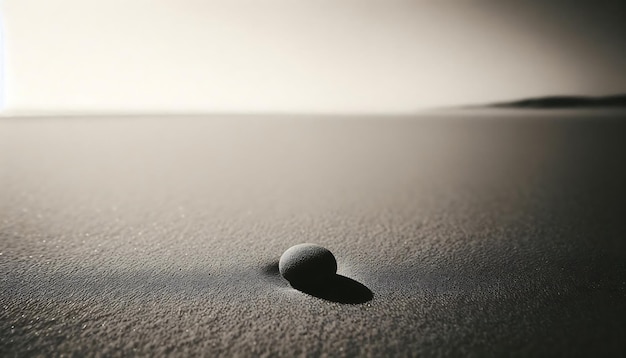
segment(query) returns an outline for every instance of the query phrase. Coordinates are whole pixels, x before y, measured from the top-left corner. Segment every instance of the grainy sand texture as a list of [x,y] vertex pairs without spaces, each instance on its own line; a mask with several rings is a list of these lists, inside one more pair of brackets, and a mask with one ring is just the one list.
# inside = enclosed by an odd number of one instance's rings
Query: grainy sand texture
[[[626,194],[626,116],[614,111],[475,111],[399,117],[245,116],[177,116],[6,118],[0,121],[0,356],[158,356],[359,355],[526,356],[549,355],[624,356],[626,352],[626,222],[623,217]],[[293,288],[278,274],[278,258],[288,247],[310,241],[328,248],[338,260],[337,281],[309,294]]]

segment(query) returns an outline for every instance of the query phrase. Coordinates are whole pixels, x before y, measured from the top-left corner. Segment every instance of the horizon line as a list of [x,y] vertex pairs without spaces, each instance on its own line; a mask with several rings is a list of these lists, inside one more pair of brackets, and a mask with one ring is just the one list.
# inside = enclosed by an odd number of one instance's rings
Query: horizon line
[[[136,117],[145,116],[174,116],[178,115],[185,116],[343,116],[347,117],[356,116],[409,116],[449,110],[488,109],[502,108],[510,104],[512,110],[518,102],[549,100],[556,98],[568,98],[582,100],[599,100],[620,97],[626,97],[626,93],[615,93],[604,95],[550,95],[526,97],[520,97],[513,99],[495,102],[474,103],[425,107],[412,110],[386,111],[285,111],[278,110],[272,111],[265,110],[253,111],[245,111],[223,110],[218,111],[202,110],[57,110],[42,110],[8,109],[0,110],[0,118],[49,117],[75,117],[86,116],[95,117],[118,116]],[[531,109],[521,107],[519,109]]]

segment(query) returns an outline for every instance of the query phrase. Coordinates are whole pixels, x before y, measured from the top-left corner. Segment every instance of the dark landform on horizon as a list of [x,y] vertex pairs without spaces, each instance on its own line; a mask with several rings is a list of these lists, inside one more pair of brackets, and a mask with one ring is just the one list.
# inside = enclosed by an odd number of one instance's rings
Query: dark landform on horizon
[[[580,96],[560,95],[526,98],[502,102],[486,103],[478,103],[448,107],[442,107],[438,109],[469,109],[492,108],[519,109],[626,109],[626,93],[604,96]],[[205,116],[209,115],[216,116],[220,115],[239,116],[294,116],[327,115],[370,116],[384,114],[363,112],[359,113],[315,112],[248,112],[244,111],[238,112],[205,112],[183,111],[158,111],[154,112],[132,111],[127,112],[121,111],[53,111],[33,111],[14,110],[10,111],[0,111],[0,118],[5,117],[86,117],[112,116],[129,117],[160,116]],[[421,112],[419,110],[415,110],[413,114]],[[387,115],[394,115],[392,112]],[[411,113],[399,114],[406,115]]]
[[589,96],[551,96],[530,98],[508,102],[504,102],[489,104],[486,107],[507,108],[518,108],[541,109],[556,109],[579,108],[626,108],[626,94],[617,94],[617,95],[593,97]]

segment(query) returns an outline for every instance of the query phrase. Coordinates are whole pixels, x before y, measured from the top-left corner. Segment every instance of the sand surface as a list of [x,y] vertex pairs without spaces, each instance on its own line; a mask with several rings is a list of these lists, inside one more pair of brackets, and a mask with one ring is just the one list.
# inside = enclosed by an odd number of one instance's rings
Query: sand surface
[[[626,355],[626,308],[626,116],[610,112],[474,112],[406,117],[204,117],[200,116],[35,118],[0,119],[0,356],[57,355],[244,355],[424,355],[465,356],[538,355]],[[324,299],[295,290],[277,274],[277,260],[286,248],[301,242],[315,242],[330,249],[338,260],[338,273],[371,290],[373,298],[342,304],[342,292]]]

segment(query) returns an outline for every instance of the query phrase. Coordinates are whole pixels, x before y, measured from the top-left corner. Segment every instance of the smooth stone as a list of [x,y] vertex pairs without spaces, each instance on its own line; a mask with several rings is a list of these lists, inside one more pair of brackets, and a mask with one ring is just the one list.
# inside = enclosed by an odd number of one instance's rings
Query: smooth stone
[[318,245],[307,243],[291,246],[281,256],[279,262],[279,272],[286,280],[293,284],[317,284],[322,283],[325,279],[333,277],[336,273],[337,269],[337,263],[333,254],[327,249]]

